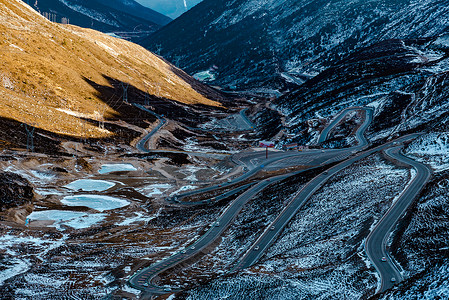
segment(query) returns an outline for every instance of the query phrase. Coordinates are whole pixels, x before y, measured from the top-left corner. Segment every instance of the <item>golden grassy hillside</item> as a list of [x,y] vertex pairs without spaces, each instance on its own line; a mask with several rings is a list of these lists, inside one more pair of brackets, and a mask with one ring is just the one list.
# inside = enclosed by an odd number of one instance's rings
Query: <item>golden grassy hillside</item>
[[100,138],[112,135],[112,133],[84,122],[80,117],[97,120],[117,114],[111,107],[107,107],[99,98],[98,92],[85,80],[86,78],[100,85],[111,86],[104,76],[127,83],[145,92],[187,104],[202,104],[220,107],[219,103],[206,98],[197,92],[186,82],[174,73],[171,66],[145,49],[135,44],[94,31],[73,26],[52,23],[41,16],[20,0],[0,0],[0,117],[9,118],[23,123],[34,124],[39,128],[59,134]]

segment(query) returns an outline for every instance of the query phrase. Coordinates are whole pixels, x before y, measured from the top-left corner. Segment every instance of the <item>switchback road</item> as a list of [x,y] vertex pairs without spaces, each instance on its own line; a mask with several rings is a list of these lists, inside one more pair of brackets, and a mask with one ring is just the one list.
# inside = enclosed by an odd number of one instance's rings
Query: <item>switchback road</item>
[[410,167],[414,168],[416,172],[415,176],[396,200],[368,236],[365,242],[365,250],[369,258],[380,275],[381,281],[379,292],[382,292],[392,287],[397,282],[403,279],[398,267],[386,249],[387,245],[388,239],[395,225],[401,217],[419,195],[421,191],[431,177],[432,172],[427,166],[404,156],[400,151],[403,147],[395,147],[385,150],[385,154],[397,161]]
[[234,270],[238,270],[246,268],[258,261],[269,247],[281,233],[285,227],[289,222],[317,190],[321,187],[334,175],[354,163],[371,155],[376,152],[386,149],[399,142],[403,142],[411,140],[419,136],[418,133],[414,135],[409,135],[366,151],[360,153],[327,170],[305,185],[294,197],[275,220],[270,224],[259,238],[250,248],[242,258],[238,262],[234,269]]
[[[298,171],[263,180],[253,186],[248,190],[238,197],[225,209],[216,222],[212,224],[209,230],[195,243],[191,246],[155,264],[137,272],[129,281],[130,285],[137,289],[143,290],[146,295],[160,295],[171,291],[166,288],[160,287],[152,284],[152,280],[160,273],[198,254],[217,239],[226,229],[247,202],[258,193],[271,184],[300,173],[302,171]],[[295,208],[295,202],[288,206],[277,219],[279,223],[275,225],[275,230],[269,231],[275,234],[271,238],[266,236],[272,235],[266,233],[257,241],[264,245],[262,250],[256,252],[254,247],[250,255],[246,255],[241,265],[248,265],[256,261],[273,240],[293,216],[299,208]],[[362,143],[354,148],[324,151],[313,151],[299,154],[304,155],[312,156],[318,165],[323,165],[334,161],[344,159],[367,146],[363,139],[358,139]],[[321,177],[306,186],[311,189],[305,198],[301,196],[294,197],[300,202],[306,201],[330,176],[338,171],[337,169],[332,169],[331,175],[324,176],[322,181]],[[367,112],[364,123],[357,129],[357,136],[363,135],[372,119],[372,114],[368,113],[369,110],[363,110]],[[216,188],[218,186],[214,186],[180,195],[184,197],[193,193],[202,193]],[[265,165],[260,165],[238,179],[246,178],[259,171]],[[359,159],[365,157],[363,153],[348,161],[348,165]],[[273,162],[287,158],[284,152],[284,155],[273,158]],[[297,156],[298,152],[290,155]],[[179,201],[179,197],[175,200]]]
[[[280,151],[272,153],[268,159],[265,158],[265,151],[239,153],[241,154],[234,155],[233,160],[245,166],[249,171],[236,178],[231,181],[179,194],[170,198],[169,201],[182,202],[182,199],[187,197],[212,191],[233,185],[248,179],[262,170],[277,170],[300,165],[309,167],[327,164],[343,160],[355,153],[367,147],[368,142],[364,136],[366,130],[372,121],[374,111],[370,108],[352,108],[349,110],[363,110],[365,113],[364,121],[356,132],[356,138],[359,144],[354,147],[342,149],[335,149],[319,150],[317,149],[300,152],[294,151]],[[328,126],[336,126],[339,122],[331,122]],[[198,204],[204,203],[202,200]],[[345,115],[347,112],[340,114]]]

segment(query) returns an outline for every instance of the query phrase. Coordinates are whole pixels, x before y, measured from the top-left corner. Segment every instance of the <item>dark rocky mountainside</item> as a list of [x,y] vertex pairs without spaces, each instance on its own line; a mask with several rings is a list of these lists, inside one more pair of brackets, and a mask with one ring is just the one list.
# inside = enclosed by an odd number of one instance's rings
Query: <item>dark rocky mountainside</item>
[[384,40],[396,38],[407,39],[435,36],[448,31],[447,16],[449,12],[449,0],[400,0],[394,1],[386,0],[356,1],[326,0],[205,0],[185,14],[157,32],[142,44],[151,50],[159,52],[165,57],[192,74],[207,70],[215,64],[218,68],[218,74],[212,83],[227,88],[258,87],[262,85],[277,88],[281,87],[280,80],[300,83],[328,67],[336,60],[346,56],[355,50]]
[[434,39],[428,38],[410,40],[388,40],[360,50],[337,62],[332,66],[302,85],[295,91],[278,99],[274,102],[275,106],[288,120],[286,127],[296,136],[294,140],[301,143],[312,142],[317,132],[310,128],[311,120],[319,120],[332,115],[349,106],[368,105],[376,109],[376,113],[372,124],[368,130],[372,140],[393,137],[398,134],[421,130],[445,130],[444,122],[448,117],[446,111],[449,104],[445,95],[449,92],[445,83],[449,71],[448,49],[447,38]]
[[8,208],[15,207],[22,205],[31,201],[34,196],[33,192],[33,188],[28,180],[15,173],[4,172],[0,172],[0,211]]

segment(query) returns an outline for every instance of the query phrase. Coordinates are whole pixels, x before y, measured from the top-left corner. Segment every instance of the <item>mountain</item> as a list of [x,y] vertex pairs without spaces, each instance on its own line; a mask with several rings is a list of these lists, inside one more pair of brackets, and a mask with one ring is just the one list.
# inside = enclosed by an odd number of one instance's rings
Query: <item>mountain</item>
[[[338,61],[321,73],[306,82],[294,91],[274,101],[273,105],[288,121],[287,129],[296,135],[295,141],[302,143],[315,143],[316,131],[309,127],[310,120],[315,119],[319,123],[328,116],[333,115],[341,109],[353,106],[364,106],[369,105],[376,108],[376,114],[373,123],[368,131],[371,140],[380,140],[429,128],[437,131],[447,119],[446,113],[449,103],[444,99],[448,92],[444,82],[449,70],[448,61],[449,46],[447,36],[439,38],[428,38],[405,40],[387,40],[359,50]],[[316,123],[317,128],[321,127]]]
[[[169,23],[171,19],[132,0],[114,0],[110,1],[102,0],[83,1],[79,0],[39,0],[35,1],[27,1],[31,6],[49,19],[56,22],[63,23],[68,23],[109,33],[115,32],[124,37],[130,38],[131,40],[136,41],[143,36],[147,36],[163,26]],[[122,32],[129,32],[125,36]]]
[[434,36],[446,32],[449,28],[446,17],[449,12],[449,0],[369,0],[357,0],[351,1],[331,0],[205,0],[143,42],[144,46],[154,51],[159,50],[161,55],[174,62],[191,74],[208,70],[214,64],[218,67],[210,83],[227,88],[270,87],[281,88],[280,80],[300,83],[324,70],[337,60],[356,50],[383,40],[395,38],[413,38]]
[[[449,272],[447,259],[449,246],[447,237],[449,229],[447,218],[449,203],[447,192],[449,185],[449,34],[440,37],[409,39],[389,39],[356,50],[340,59],[329,62],[329,67],[293,91],[260,106],[265,108],[257,111],[254,120],[259,131],[265,134],[264,138],[278,140],[280,145],[293,142],[313,148],[320,147],[322,153],[328,148],[343,149],[357,144],[354,134],[355,128],[359,128],[361,114],[356,112],[348,113],[331,132],[327,141],[319,142],[319,134],[343,109],[364,107],[372,109],[373,117],[366,133],[371,149],[400,137],[412,134],[418,137],[403,144],[392,141],[392,145],[403,149],[403,154],[430,167],[433,173],[423,190],[413,198],[409,206],[384,240],[377,241],[386,244],[388,260],[395,261],[404,279],[399,283],[395,277],[385,278],[397,282],[394,286],[378,293],[381,286],[374,261],[367,258],[367,237],[382,219],[388,219],[388,210],[400,205],[399,197],[419,176],[419,170],[399,163],[383,152],[378,152],[332,176],[331,180],[311,193],[304,184],[329,173],[318,170],[314,174],[306,173],[294,180],[279,182],[264,190],[237,218],[230,229],[229,237],[209,259],[220,263],[196,263],[173,276],[177,280],[187,273],[190,281],[197,277],[189,273],[194,270],[204,278],[213,266],[220,270],[230,257],[229,269],[234,267],[226,276],[213,276],[180,295],[179,299],[242,299],[287,299],[448,299]],[[247,244],[255,230],[275,230],[284,215],[272,211],[286,212],[285,199],[291,199],[292,194],[301,192],[314,194],[295,214],[273,244],[259,258],[257,263],[241,271],[236,271],[234,258],[259,250],[255,247],[248,249]],[[252,238],[252,245],[264,245],[260,235]],[[314,150],[302,150],[305,157],[311,156]],[[298,159],[297,164],[308,163]]]
[[202,1],[203,0],[135,0],[139,3],[161,13],[174,19],[178,17]]
[[[125,86],[129,94],[130,102],[143,102],[145,98],[157,100],[160,107],[168,106],[172,112],[178,106],[183,115],[187,114],[187,109],[180,107],[197,105],[217,107],[222,105],[207,96],[210,90],[198,84],[195,80],[138,45],[99,32],[70,25],[63,25],[50,22],[19,0],[0,0],[0,29],[3,35],[0,45],[0,94],[2,99],[0,106],[1,145],[11,147],[23,146],[26,139],[26,130],[33,128],[44,134],[39,136],[56,136],[69,138],[124,138],[129,141],[143,133],[138,131],[148,126],[144,120],[134,117],[141,114],[140,110],[124,103]],[[111,121],[123,120],[136,126],[127,128],[110,124],[103,128],[99,123]],[[147,114],[148,121],[154,121],[155,117]]]

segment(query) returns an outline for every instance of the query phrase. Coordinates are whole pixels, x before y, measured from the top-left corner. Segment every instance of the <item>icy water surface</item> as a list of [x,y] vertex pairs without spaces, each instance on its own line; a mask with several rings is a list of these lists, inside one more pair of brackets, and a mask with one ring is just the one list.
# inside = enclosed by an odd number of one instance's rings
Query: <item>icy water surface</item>
[[55,221],[50,227],[56,227],[57,229],[61,229],[61,225],[65,225],[77,229],[81,229],[88,228],[93,225],[101,221],[105,218],[106,214],[90,214],[82,212],[78,212],[55,210],[48,210],[46,211],[35,211],[31,213],[27,218],[31,221],[39,220],[42,221]]
[[93,191],[105,191],[115,186],[115,183],[110,182],[108,181],[100,180],[84,179],[80,179],[66,185],[65,187],[70,189],[72,190]]
[[69,196],[65,197],[60,201],[64,204],[70,206],[85,206],[97,210],[101,212],[118,208],[124,207],[130,204],[130,202],[126,200],[118,198],[108,196],[100,195],[91,195],[87,194],[85,195],[81,195]]
[[129,171],[134,171],[138,170],[131,164],[104,164],[98,172],[101,174],[112,173],[110,172]]

